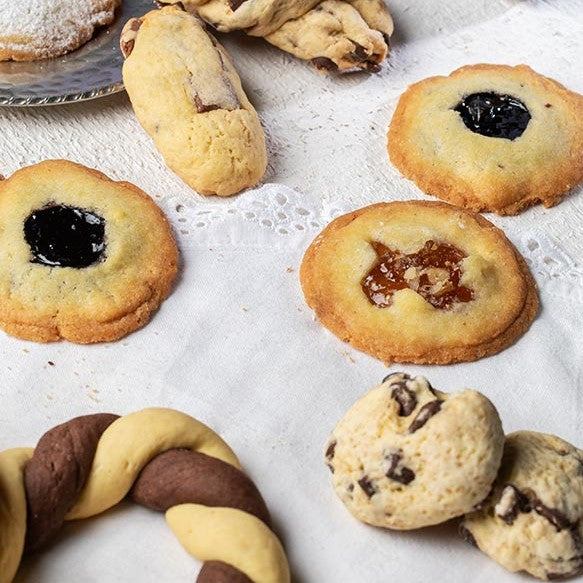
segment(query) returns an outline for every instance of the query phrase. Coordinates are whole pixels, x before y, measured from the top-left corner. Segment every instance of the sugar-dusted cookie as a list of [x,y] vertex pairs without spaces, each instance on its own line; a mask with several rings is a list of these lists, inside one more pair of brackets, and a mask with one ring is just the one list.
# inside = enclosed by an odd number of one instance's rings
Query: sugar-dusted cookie
[[99,172],[65,160],[51,160],[22,169],[0,184],[0,328],[12,335],[25,339],[43,342],[65,339],[80,343],[115,340],[144,325],[169,292],[177,271],[177,250],[170,226],[162,212],[149,196],[129,183],[112,181]]
[[523,259],[501,231],[481,216],[440,202],[409,201],[375,204],[337,218],[318,235],[306,252],[301,266],[300,277],[306,301],[321,322],[340,338],[386,362],[449,363],[474,360],[498,352],[511,344],[526,330],[537,313],[538,303],[535,285]]
[[126,58],[123,68],[123,79],[135,113],[140,123],[153,140],[169,167],[187,183],[201,194],[231,195],[255,184],[261,179],[266,167],[266,152],[264,136],[258,116],[242,89],[239,77],[229,57],[221,45],[207,33],[202,22],[197,17],[174,6],[167,7],[150,12],[142,18],[128,20],[121,37],[121,46]]
[[583,180],[583,96],[569,91],[557,82],[538,74],[527,66],[481,65],[461,67],[447,77],[431,77],[410,86],[400,99],[388,131],[388,150],[391,161],[406,177],[411,179],[425,192],[475,211],[491,211],[501,214],[515,214],[538,202],[548,207],[557,204],[564,194]]
[[507,436],[500,470],[491,494],[480,508],[466,516],[460,528],[461,534],[489,556],[511,571],[525,571],[538,578],[552,580],[575,575],[583,570],[583,451],[555,436],[527,431],[518,431]]
[[17,448],[0,452],[0,583],[10,583],[16,574],[24,551],[35,551],[49,544],[65,521],[94,516],[115,506],[129,493],[134,502],[165,514],[167,522],[179,541],[188,552],[204,562],[196,583],[290,583],[290,573],[285,551],[271,527],[269,512],[257,488],[242,470],[234,452],[214,431],[199,421],[181,412],[163,408],[149,408],[120,417],[113,414],[102,413],[77,417],[53,428],[43,435],[35,448]]
[[332,480],[335,491],[353,515],[363,522],[392,529],[412,529],[439,523],[469,511],[487,496],[495,479],[503,452],[504,434],[498,413],[490,401],[480,393],[469,389],[450,394],[435,390],[424,377],[412,377],[403,373],[395,373],[388,376],[381,385],[371,390],[351,407],[333,431],[325,449],[326,462],[332,472]]
[[92,37],[96,28],[108,24],[113,21],[116,8],[121,4],[120,0],[3,0],[0,12],[0,61],[5,60],[27,61],[44,59],[59,56],[76,49]]

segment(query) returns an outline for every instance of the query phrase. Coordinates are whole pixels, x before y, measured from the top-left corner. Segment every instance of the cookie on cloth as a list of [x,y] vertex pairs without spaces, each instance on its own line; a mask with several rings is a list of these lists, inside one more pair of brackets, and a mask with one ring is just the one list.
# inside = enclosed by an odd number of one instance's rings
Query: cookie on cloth
[[300,271],[300,279],[306,301],[322,324],[343,340],[384,361],[444,364],[473,360],[496,353],[509,346],[527,329],[537,313],[538,303],[535,284],[523,258],[501,231],[480,215],[439,202],[408,201],[375,204],[337,218],[318,235],[305,253]]
[[518,431],[507,436],[500,470],[491,494],[481,507],[465,517],[460,529],[462,536],[510,571],[525,571],[540,579],[553,580],[575,575],[583,570],[583,451],[555,436],[528,431]]
[[116,8],[121,5],[121,0],[5,0],[0,11],[0,60],[30,61],[56,57],[73,51],[92,38],[96,28],[106,25],[113,21]]
[[254,185],[260,180],[266,168],[266,151],[264,135],[257,113],[245,95],[238,75],[226,51],[205,29],[200,19],[174,6],[168,6],[158,10],[153,10],[141,18],[128,20],[121,35],[121,48],[126,58],[123,68],[123,80],[138,121],[153,140],[168,166],[190,186],[200,193],[206,195],[228,196]]
[[451,394],[435,390],[423,376],[412,377],[403,373],[395,373],[388,376],[381,385],[371,390],[354,404],[332,432],[325,450],[326,462],[332,472],[333,485],[337,494],[354,516],[365,523],[392,529],[412,529],[440,523],[467,512],[487,496],[495,479],[503,451],[504,435],[500,419],[492,403],[481,393],[467,389]]
[[0,184],[0,327],[10,334],[24,339],[43,342],[65,339],[80,343],[115,340],[144,325],[169,292],[177,271],[178,252],[169,223],[162,212],[147,194],[127,182],[114,182],[98,171],[64,160],[51,160],[21,169]]
[[414,181],[424,192],[475,211],[491,211],[503,215],[515,214],[532,205],[541,203],[548,207],[557,204],[565,194],[583,180],[583,96],[568,90],[557,82],[541,75],[524,65],[512,66],[479,64],[460,68],[447,77],[432,77],[411,85],[400,98],[388,131],[388,150],[391,161],[406,177]]

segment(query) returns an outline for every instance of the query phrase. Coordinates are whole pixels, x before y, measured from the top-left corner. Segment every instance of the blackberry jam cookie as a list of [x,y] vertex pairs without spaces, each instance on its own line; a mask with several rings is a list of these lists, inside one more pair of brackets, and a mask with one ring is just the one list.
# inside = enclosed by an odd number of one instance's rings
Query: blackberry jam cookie
[[500,419],[492,403],[481,393],[467,389],[451,394],[435,390],[424,377],[412,377],[403,373],[394,373],[356,402],[334,429],[326,446],[325,459],[331,471],[334,489],[347,508],[357,519],[372,525],[401,530],[410,529],[436,524],[466,513],[487,496],[496,477],[503,451],[504,435]]
[[473,360],[496,353],[509,346],[527,329],[537,313],[538,303],[535,284],[523,258],[501,231],[480,215],[439,202],[410,201],[375,204],[337,218],[318,235],[305,253],[300,271],[300,279],[306,301],[322,324],[343,340],[384,361],[444,364]]
[[391,161],[406,177],[412,180],[425,192],[474,211],[491,211],[503,215],[515,214],[539,202],[548,207],[557,204],[565,194],[583,180],[583,96],[570,91],[552,79],[542,76],[525,65],[511,66],[482,64],[462,67],[447,77],[431,77],[410,86],[400,98],[388,131],[388,150]]
[[115,340],[144,325],[169,292],[177,271],[178,252],[168,220],[148,195],[129,183],[112,181],[99,172],[65,160],[51,160],[19,170],[0,184],[0,327],[10,334],[24,339],[43,342],[65,339],[80,343],[86,343]]
[[56,57],[75,50],[90,39],[98,27],[106,25],[113,21],[115,11],[121,4],[121,0],[19,0],[3,2],[0,11],[0,60],[30,61]]
[[555,436],[527,431],[518,431],[507,436],[500,470],[491,494],[479,508],[466,516],[460,528],[462,536],[510,571],[525,571],[536,577],[546,580],[560,579],[575,575],[583,570],[583,451]]
[[228,196],[254,185],[261,179],[266,167],[266,151],[263,131],[256,112],[243,91],[239,77],[226,51],[205,29],[203,23],[196,17],[174,6],[169,6],[150,12],[140,19],[131,19],[125,26],[121,36],[121,47],[126,59],[123,68],[123,80],[138,121],[153,140],[169,167],[200,194]]

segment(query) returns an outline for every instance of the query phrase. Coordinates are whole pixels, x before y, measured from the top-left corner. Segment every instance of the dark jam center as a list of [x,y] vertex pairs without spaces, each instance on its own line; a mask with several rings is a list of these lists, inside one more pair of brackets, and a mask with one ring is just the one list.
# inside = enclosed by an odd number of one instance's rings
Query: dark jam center
[[74,207],[61,205],[53,205],[35,211],[29,215],[24,224],[24,230],[25,238],[32,252],[33,258],[32,262],[52,266],[81,268],[89,266],[99,261],[105,249],[104,235],[105,231],[105,222],[103,218],[93,212]]
[[416,292],[434,307],[440,309],[450,309],[455,302],[470,302],[473,298],[473,290],[460,284],[462,273],[461,262],[467,256],[453,245],[428,240],[420,251],[410,254],[405,254],[391,249],[379,242],[370,242],[377,255],[377,261],[361,282],[362,288],[371,303],[380,308],[388,307],[392,302],[392,295],[399,290],[409,288]]
[[521,136],[528,124],[531,116],[525,105],[517,99],[507,95],[486,92],[468,95],[454,108],[460,115],[467,128],[474,132],[484,136],[502,138],[513,140]]

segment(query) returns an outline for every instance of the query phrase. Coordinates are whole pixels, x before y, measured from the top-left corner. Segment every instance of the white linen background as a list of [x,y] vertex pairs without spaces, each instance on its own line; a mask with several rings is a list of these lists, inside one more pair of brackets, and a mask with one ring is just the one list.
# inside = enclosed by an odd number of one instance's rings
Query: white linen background
[[[0,172],[7,175],[21,166],[48,158],[68,158],[99,169],[113,178],[131,181],[153,195],[173,224],[181,252],[181,274],[170,297],[146,327],[116,343],[84,346],[66,343],[34,344],[0,334],[0,355],[3,365],[0,386],[0,449],[34,445],[45,430],[76,415],[105,411],[123,414],[149,406],[177,407],[207,423],[226,439],[264,495],[287,550],[295,583],[526,581],[527,577],[510,574],[457,537],[455,523],[404,533],[371,528],[354,520],[333,493],[322,451],[329,432],[353,402],[392,370],[426,375],[437,388],[450,391],[469,386],[488,395],[498,408],[506,431],[525,429],[554,433],[582,447],[583,369],[583,270],[579,260],[583,246],[583,188],[579,188],[554,209],[533,208],[516,217],[487,217],[503,228],[528,261],[539,287],[542,310],[528,332],[512,347],[495,356],[472,363],[444,366],[385,365],[339,341],[314,320],[302,297],[297,274],[304,250],[322,227],[339,214],[376,201],[428,199],[388,163],[384,135],[399,95],[409,83],[474,62],[525,63],[583,94],[583,0],[470,2],[394,2],[396,43],[381,75],[322,76],[259,40],[242,37],[224,38],[267,131],[270,162],[264,185],[227,200],[197,196],[167,169],[133,116],[125,94],[89,103],[37,109],[0,108]],[[20,583],[192,581],[199,564],[183,551],[160,515],[125,503],[99,517],[68,525],[47,552],[26,560],[16,580]]]

